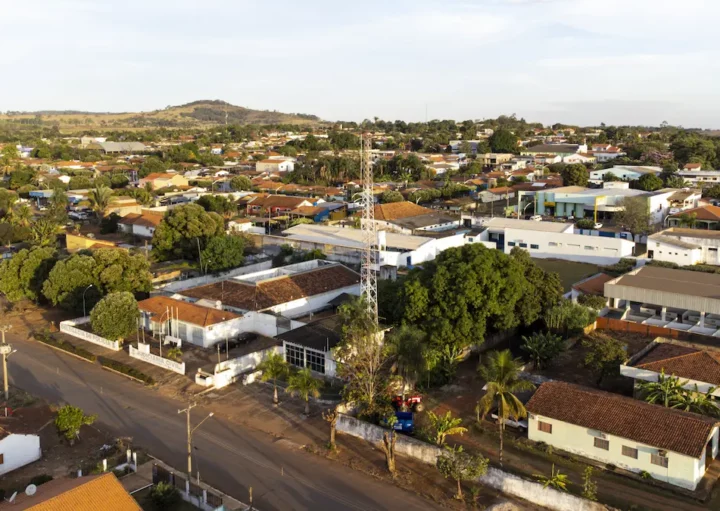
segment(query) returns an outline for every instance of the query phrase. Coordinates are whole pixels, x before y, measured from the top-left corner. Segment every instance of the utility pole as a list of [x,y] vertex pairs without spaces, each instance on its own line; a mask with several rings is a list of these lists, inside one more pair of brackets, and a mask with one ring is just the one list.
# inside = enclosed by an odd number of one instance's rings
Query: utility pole
[[193,428],[191,426],[191,410],[198,405],[195,403],[190,403],[186,409],[178,410],[178,414],[185,413],[187,418],[187,465],[188,485],[192,478],[192,434],[208,419],[215,414],[211,412]]
[[4,396],[7,405],[9,398],[8,367],[7,366],[7,358],[13,353],[12,346],[5,342],[5,334],[11,327],[11,325],[7,324],[0,327],[0,331],[2,335],[2,343],[0,346],[0,355],[2,355],[3,361],[3,374]]

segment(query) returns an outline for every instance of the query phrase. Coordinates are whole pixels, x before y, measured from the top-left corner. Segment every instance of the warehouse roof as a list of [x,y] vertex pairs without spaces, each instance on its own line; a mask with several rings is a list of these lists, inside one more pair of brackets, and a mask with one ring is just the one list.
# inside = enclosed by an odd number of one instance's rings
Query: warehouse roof
[[483,225],[490,229],[514,229],[538,231],[558,233],[573,233],[573,224],[569,223],[542,221],[536,221],[520,219],[504,218],[497,217],[487,220]]
[[693,271],[650,266],[645,266],[633,272],[623,275],[614,281],[613,285],[632,287],[648,290],[690,295],[707,298],[720,299],[720,274],[713,274]]

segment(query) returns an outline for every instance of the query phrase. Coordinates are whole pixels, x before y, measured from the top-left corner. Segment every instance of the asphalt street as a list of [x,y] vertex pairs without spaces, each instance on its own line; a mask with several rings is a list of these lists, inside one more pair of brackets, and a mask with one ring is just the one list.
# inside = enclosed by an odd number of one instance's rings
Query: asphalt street
[[[297,450],[264,434],[212,417],[194,433],[194,478],[199,468],[201,479],[224,492],[247,503],[248,488],[253,487],[254,503],[260,511],[283,510],[430,510],[438,507],[420,497],[309,453]],[[177,411],[186,407],[187,403],[171,400],[139,384],[34,342],[9,338],[17,352],[8,359],[11,384],[54,403],[68,403],[81,407],[86,413],[98,415],[98,421],[107,427],[117,436],[132,437],[134,444],[143,447],[151,454],[182,471],[186,468],[186,417]],[[198,407],[193,410],[193,424],[197,424],[209,412]]]

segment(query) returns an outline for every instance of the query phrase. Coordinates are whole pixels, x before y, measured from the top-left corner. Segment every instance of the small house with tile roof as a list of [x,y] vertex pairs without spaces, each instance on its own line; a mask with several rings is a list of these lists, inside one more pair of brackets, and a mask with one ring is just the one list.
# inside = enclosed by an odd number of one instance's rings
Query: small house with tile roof
[[697,229],[701,229],[712,230],[717,229],[720,224],[720,206],[708,205],[685,210],[668,216],[665,223],[670,227],[687,227]]
[[620,395],[559,381],[551,381],[541,384],[526,406],[528,413],[528,437],[531,441],[544,443],[560,450],[636,473],[648,472],[653,479],[690,490],[695,489],[718,454],[718,419],[648,403]]

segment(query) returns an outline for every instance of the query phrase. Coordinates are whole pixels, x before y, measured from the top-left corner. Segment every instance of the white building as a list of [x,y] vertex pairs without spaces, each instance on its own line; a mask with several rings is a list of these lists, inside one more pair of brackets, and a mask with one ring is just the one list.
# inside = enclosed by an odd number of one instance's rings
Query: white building
[[691,185],[711,185],[720,183],[720,171],[716,170],[683,170],[676,172],[677,176],[681,177]]
[[626,153],[619,148],[608,144],[604,144],[600,145],[592,144],[592,153],[596,158],[598,163],[602,163],[613,160],[617,158],[622,156],[626,156]]
[[461,219],[409,202],[398,202],[375,205],[375,222],[377,229],[404,234],[416,234],[423,231],[434,232],[445,231],[459,227]]
[[484,223],[485,230],[478,236],[478,241],[495,243],[497,249],[509,254],[513,248],[517,247],[527,250],[533,258],[555,258],[597,264],[614,264],[622,258],[633,256],[634,242],[621,238],[575,234],[574,225],[570,223],[546,222],[505,218],[491,218]]
[[649,259],[670,262],[683,266],[701,264],[720,265],[720,258],[717,253],[720,248],[720,231],[673,227],[649,236],[647,246]]
[[528,439],[547,444],[561,450],[636,473],[647,472],[655,479],[693,491],[718,453],[718,425],[716,419],[647,403],[623,396],[563,382],[556,381],[543,383],[527,404],[528,415]]
[[0,423],[0,476],[22,467],[40,459],[42,455],[40,443],[40,438],[36,433],[52,414],[46,407],[34,407],[14,410],[12,417],[3,417]]
[[118,231],[140,237],[148,238],[152,238],[155,230],[164,218],[164,212],[144,211],[141,213],[130,213],[122,217],[118,222]]
[[267,159],[256,162],[256,171],[261,172],[292,172],[294,169],[294,162],[289,160],[273,159]]
[[595,183],[602,183],[604,178],[607,174],[611,174],[622,180],[629,181],[636,180],[646,174],[659,175],[662,171],[662,167],[648,166],[615,166],[611,168],[595,170],[590,171],[589,181]]
[[301,368],[308,368],[315,373],[327,377],[336,377],[337,364],[332,351],[341,341],[342,325],[340,321],[340,317],[336,315],[313,322],[278,336],[283,344],[283,351],[286,361],[293,366]]

